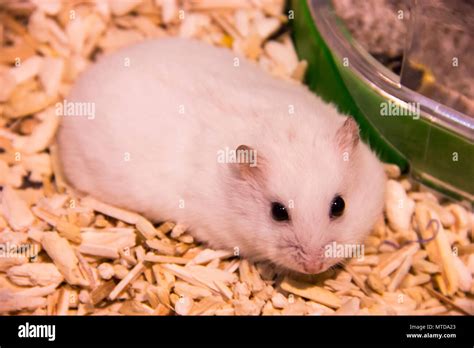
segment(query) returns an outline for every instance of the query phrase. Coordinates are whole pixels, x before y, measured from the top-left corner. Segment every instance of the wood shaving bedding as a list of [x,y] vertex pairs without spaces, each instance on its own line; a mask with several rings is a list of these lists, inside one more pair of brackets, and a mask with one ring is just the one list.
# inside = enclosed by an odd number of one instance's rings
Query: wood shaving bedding
[[168,221],[155,225],[138,214],[105,204],[92,197],[79,198],[64,182],[57,159],[57,150],[52,140],[58,125],[53,106],[62,100],[79,73],[101,55],[140,40],[168,36],[193,37],[215,45],[224,46],[255,61],[270,73],[297,83],[302,81],[307,65],[306,61],[299,61],[287,31],[273,37],[287,21],[282,0],[249,1],[195,0],[150,0],[71,2],[30,0],[0,4],[0,147],[4,150],[0,154],[0,245],[0,313],[6,315],[35,314],[64,315],[330,315],[383,314],[473,314],[474,234],[474,215],[461,205],[444,202],[401,175],[398,166],[386,165],[388,180],[384,216],[377,223],[366,241],[364,258],[348,260],[343,267],[314,276],[277,274],[269,263],[254,263],[239,257],[231,250],[213,250],[195,243],[187,228],[178,221]]

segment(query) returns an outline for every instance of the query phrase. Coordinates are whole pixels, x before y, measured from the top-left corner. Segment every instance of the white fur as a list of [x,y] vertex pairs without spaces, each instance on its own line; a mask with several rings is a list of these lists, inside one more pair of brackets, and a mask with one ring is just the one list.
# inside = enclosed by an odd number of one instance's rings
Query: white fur
[[[367,234],[383,206],[384,173],[379,162],[366,145],[359,143],[346,163],[336,144],[335,135],[345,118],[303,86],[271,77],[252,62],[239,58],[239,67],[234,66],[236,56],[228,50],[193,41],[177,39],[160,39],[131,46],[105,57],[86,71],[78,80],[67,99],[73,102],[95,102],[96,116],[93,120],[78,116],[63,118],[58,138],[61,158],[66,176],[75,187],[106,202],[140,212],[154,221],[174,220],[188,225],[195,237],[217,248],[239,248],[242,255],[271,261],[286,268],[301,271],[301,262],[321,258],[321,249],[329,242],[358,242]],[[242,144],[250,146],[257,150],[259,165],[264,173],[263,183],[252,183],[239,177],[234,164],[222,164],[217,162],[217,152],[227,147],[233,149]],[[290,209],[291,224],[272,221],[269,203],[279,201],[286,205],[292,199],[295,209]],[[331,221],[328,215],[330,203],[336,193],[342,194],[346,202],[346,210],[341,218]],[[324,268],[334,263],[327,259]],[[124,160],[127,152],[131,156],[129,161]],[[178,113],[184,106],[184,114]]]

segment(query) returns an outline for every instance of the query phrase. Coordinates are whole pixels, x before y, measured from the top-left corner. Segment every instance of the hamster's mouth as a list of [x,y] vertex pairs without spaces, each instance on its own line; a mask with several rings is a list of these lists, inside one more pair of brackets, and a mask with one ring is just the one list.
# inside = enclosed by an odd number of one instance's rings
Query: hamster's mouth
[[302,268],[302,273],[309,274],[316,274],[321,273],[330,268],[322,263],[315,263],[313,264],[304,264]]
[[345,259],[327,260],[326,259],[321,262],[304,263],[299,260],[297,262],[297,266],[291,270],[302,274],[313,275],[323,273],[332,268],[334,268]]
[[289,267],[281,268],[277,272],[283,275],[287,275],[297,277],[302,275],[305,276],[313,276],[324,273],[330,269],[335,266],[324,266],[320,269],[318,271],[308,270],[303,269],[303,267],[299,266],[294,266],[296,267],[288,268]]
[[275,263],[280,265],[289,271],[309,275],[313,275],[322,273],[342,262],[345,258],[337,257],[326,257],[323,253],[322,248],[318,249],[314,249],[310,252],[303,247],[301,243],[285,240],[286,244],[282,246],[281,250],[285,250],[286,253],[284,259],[280,259]]

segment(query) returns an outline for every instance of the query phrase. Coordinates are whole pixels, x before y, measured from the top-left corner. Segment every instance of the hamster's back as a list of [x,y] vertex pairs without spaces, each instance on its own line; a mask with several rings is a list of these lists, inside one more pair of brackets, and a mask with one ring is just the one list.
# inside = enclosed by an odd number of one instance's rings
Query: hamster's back
[[[328,108],[304,88],[272,77],[255,64],[235,55],[229,50],[190,40],[176,39],[160,39],[136,44],[103,57],[80,76],[66,99],[68,103],[89,103],[95,110],[94,118],[78,116],[63,116],[58,136],[60,156],[66,177],[77,189],[118,205],[133,208],[150,216],[156,215],[154,211],[149,212],[151,200],[159,202],[152,208],[167,218],[168,212],[174,211],[176,202],[196,189],[191,185],[212,181],[217,168],[216,151],[227,146],[233,148],[243,143],[253,144],[262,131],[274,122],[288,122],[288,105],[297,103],[300,110],[309,106]],[[324,122],[324,118],[310,118],[312,122]],[[315,132],[325,127],[307,127]],[[280,126],[274,125],[273,129],[277,132]],[[157,182],[168,183],[161,186]]]
[[[172,190],[177,186],[185,192],[190,184],[190,174],[196,181],[208,180],[212,173],[212,164],[205,169],[197,167],[196,158],[200,158],[202,163],[215,163],[215,149],[222,146],[223,140],[232,143],[232,135],[249,126],[248,118],[253,117],[252,104],[259,105],[259,101],[249,102],[257,94],[261,98],[269,94],[273,80],[251,63],[238,59],[229,51],[194,41],[175,39],[160,39],[136,44],[105,56],[85,71],[76,82],[65,102],[71,105],[88,105],[93,115],[63,116],[58,134],[59,154],[67,180],[79,190],[118,205],[129,206],[146,213],[147,203],[155,196],[160,197],[160,202],[176,202],[180,194]],[[156,209],[166,214],[167,208],[157,204]],[[153,185],[156,181],[174,184],[164,185]]]

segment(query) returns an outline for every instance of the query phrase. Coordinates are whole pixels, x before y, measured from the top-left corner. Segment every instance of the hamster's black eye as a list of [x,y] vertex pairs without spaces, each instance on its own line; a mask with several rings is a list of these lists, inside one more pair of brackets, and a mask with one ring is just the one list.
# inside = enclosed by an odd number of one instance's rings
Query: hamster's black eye
[[343,198],[339,195],[337,195],[333,200],[331,203],[330,210],[330,218],[335,218],[339,217],[343,214],[345,207],[345,203]]
[[273,219],[277,221],[282,221],[289,220],[289,216],[287,210],[285,206],[278,202],[272,202],[271,207],[271,211]]

